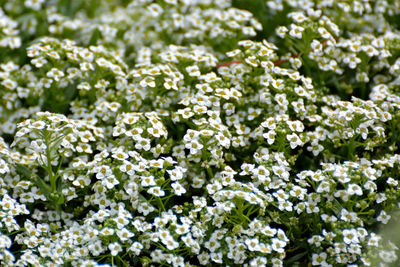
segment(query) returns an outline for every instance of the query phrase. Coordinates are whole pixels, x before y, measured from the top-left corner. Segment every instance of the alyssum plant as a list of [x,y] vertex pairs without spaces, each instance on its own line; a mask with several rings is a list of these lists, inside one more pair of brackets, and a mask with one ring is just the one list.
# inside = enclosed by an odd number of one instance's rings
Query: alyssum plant
[[398,220],[399,207],[400,77],[399,1],[309,1],[305,0],[245,1],[249,11],[236,8],[244,5],[241,1],[211,0],[182,1],[164,0],[106,1],[16,0],[0,2],[0,264],[7,266],[282,266],[394,266],[398,265],[397,231],[385,234]]

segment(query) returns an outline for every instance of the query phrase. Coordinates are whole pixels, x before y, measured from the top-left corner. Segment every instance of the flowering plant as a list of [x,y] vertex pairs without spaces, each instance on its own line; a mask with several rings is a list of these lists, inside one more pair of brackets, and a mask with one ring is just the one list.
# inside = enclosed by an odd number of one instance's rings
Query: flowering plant
[[0,264],[6,266],[227,266],[389,266],[398,264],[398,233],[391,227],[399,221],[400,127],[400,2],[396,0],[346,1],[281,0],[277,1],[178,0],[89,0],[13,0],[0,4]]

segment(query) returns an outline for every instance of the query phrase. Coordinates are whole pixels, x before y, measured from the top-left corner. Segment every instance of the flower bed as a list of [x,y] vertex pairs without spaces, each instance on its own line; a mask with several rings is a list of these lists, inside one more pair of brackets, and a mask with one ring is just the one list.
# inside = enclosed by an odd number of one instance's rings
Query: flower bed
[[399,264],[397,248],[400,238],[395,225],[399,222],[400,132],[400,1],[295,1],[162,0],[109,1],[105,0],[14,0],[0,5],[0,264],[6,266],[168,266],[395,266]]

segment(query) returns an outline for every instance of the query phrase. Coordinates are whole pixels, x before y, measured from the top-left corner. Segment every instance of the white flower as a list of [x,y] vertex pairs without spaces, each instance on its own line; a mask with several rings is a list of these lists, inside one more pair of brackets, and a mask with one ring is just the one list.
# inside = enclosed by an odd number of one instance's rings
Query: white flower
[[143,245],[140,243],[136,241],[135,241],[129,248],[128,250],[133,252],[134,254],[138,256],[143,248]]
[[79,175],[76,179],[76,180],[73,181],[73,185],[79,187],[83,188],[84,187],[90,185],[91,180],[90,179],[89,177],[83,175]]
[[130,239],[130,238],[134,236],[134,233],[130,232],[128,229],[124,228],[120,229],[122,230],[117,231],[117,234],[121,241],[126,241]]
[[83,90],[85,91],[89,91],[91,88],[90,84],[87,82],[83,82],[79,84],[78,83],[77,89]]
[[357,65],[361,62],[361,59],[355,56],[355,54],[349,54],[348,56],[343,59],[343,62],[347,64],[348,64],[349,68],[354,69],[358,66]]
[[186,193],[186,190],[180,183],[176,182],[174,183],[172,183],[171,186],[174,190],[174,193],[179,196]]
[[146,151],[150,150],[151,146],[150,144],[150,140],[146,138],[139,137],[136,144],[135,143],[135,148],[140,150],[141,149],[145,150]]
[[341,214],[340,219],[346,222],[355,222],[358,218],[356,213],[354,212],[350,212],[345,209],[342,209]]
[[160,16],[163,12],[163,10],[161,6],[157,4],[153,3],[154,4],[150,4],[147,8],[148,11],[151,11],[149,12],[151,16],[156,17]]
[[165,78],[163,86],[168,90],[172,89],[174,90],[178,90],[177,81],[177,80],[169,78]]
[[134,167],[135,166],[128,161],[124,160],[123,159],[123,164],[119,166],[120,171],[127,173],[129,175],[133,175],[135,172]]
[[108,246],[109,250],[110,248],[111,254],[111,255],[115,257],[116,255],[117,257],[118,253],[122,251],[122,248],[119,243],[115,242],[114,243],[110,243]]
[[368,241],[367,245],[370,246],[378,247],[379,245],[379,241],[381,240],[381,236],[378,235],[374,233],[371,233],[370,237]]
[[289,192],[290,195],[299,199],[299,200],[303,200],[305,195],[307,191],[306,189],[296,185],[294,185]]
[[201,145],[197,140],[193,140],[189,143],[186,143],[185,146],[187,149],[190,149],[190,154],[197,154],[203,147],[202,143]]
[[190,228],[190,226],[191,225],[183,223],[185,224],[177,224],[176,227],[175,232],[179,235],[183,235],[189,232]]
[[397,254],[396,256],[396,251],[392,250],[386,251],[388,250],[381,250],[379,253],[379,257],[381,258],[383,262],[387,263],[391,263],[395,262],[398,258]]
[[112,171],[110,167],[106,165],[101,165],[103,166],[95,167],[93,170],[94,173],[96,173],[96,178],[99,179],[104,179],[102,178],[107,177],[111,175],[112,175]]
[[14,90],[18,85],[18,83],[10,79],[6,79],[2,81],[1,84],[2,85],[7,88],[11,90]]
[[245,240],[245,243],[249,251],[257,251],[259,247],[259,240],[256,238],[251,238],[250,240],[250,238]]
[[151,160],[149,161],[149,165],[150,167],[162,169],[164,166],[164,159],[159,159],[155,160]]
[[284,251],[284,247],[286,246],[286,242],[283,241],[277,238],[273,238],[272,241],[272,245],[271,245],[273,250],[279,253],[283,253]]
[[293,206],[292,202],[288,201],[279,201],[278,204],[278,209],[282,211],[286,210],[287,211],[291,211],[293,210]]
[[298,146],[302,146],[303,144],[303,143],[297,134],[293,133],[288,135],[287,134],[286,139],[290,142],[290,146],[293,150],[294,149]]
[[314,156],[317,156],[322,150],[323,152],[324,147],[318,143],[318,141],[313,140],[311,143],[311,145],[307,147],[307,150],[312,152]]
[[109,189],[115,188],[113,187],[118,184],[119,184],[119,182],[114,175],[109,175],[111,176],[108,176],[103,179],[102,179],[101,183]]
[[[127,114],[123,114],[122,121],[124,123],[130,125],[134,124],[139,121],[140,117],[139,116],[135,116]],[[141,130],[140,133],[144,132],[143,131],[143,129],[139,128],[136,129]]]
[[206,186],[208,193],[212,195],[213,194],[221,189],[222,187],[221,183],[218,181],[214,181],[213,183],[209,184]]
[[322,181],[319,185],[316,191],[319,193],[330,192],[330,183],[327,181]]
[[291,131],[296,132],[303,132],[304,130],[304,126],[302,122],[300,121],[287,121],[287,123]]
[[149,87],[154,88],[156,86],[155,79],[153,77],[149,76],[146,77],[139,82],[140,86],[144,87],[144,88],[148,86]]
[[220,145],[226,148],[229,148],[230,146],[230,139],[226,137],[223,133],[219,132],[218,132],[216,136],[215,136],[218,141]]
[[224,99],[229,100],[229,99],[232,95],[231,96],[231,91],[227,88],[217,88],[215,91],[215,95],[223,98]]
[[160,197],[165,196],[165,191],[162,190],[161,187],[157,186],[154,186],[147,190],[148,193],[157,197]]
[[325,252],[322,252],[318,254],[313,254],[312,257],[312,265],[316,265],[327,266],[327,261],[326,263],[327,255]]
[[177,113],[178,114],[182,116],[182,118],[187,119],[188,119],[194,115],[194,112],[192,112],[192,109],[188,107],[187,108],[181,109],[178,110]]
[[278,26],[280,27],[276,28],[276,32],[277,34],[280,38],[284,38],[286,33],[288,32],[288,29],[284,26]]
[[272,171],[273,169],[274,174],[283,179],[286,180],[289,178],[289,173],[285,168],[284,166],[272,166]]
[[115,230],[111,228],[107,227],[105,228],[103,228],[100,233],[102,235],[108,236],[112,236],[114,234]]
[[271,228],[270,226],[266,225],[261,231],[261,233],[267,236],[272,237],[276,235],[277,231],[275,228]]
[[52,68],[49,72],[46,73],[47,77],[52,78],[56,81],[59,81],[62,76],[63,78],[65,74],[61,71],[56,68]]
[[273,79],[271,83],[271,84],[274,88],[278,90],[282,90],[284,87],[285,86],[284,81],[283,79]]
[[78,136],[79,136],[82,142],[87,143],[90,141],[96,141],[96,140],[90,131],[86,130],[82,132],[79,132]]
[[291,30],[289,31],[289,35],[296,38],[301,39],[302,37],[302,33],[304,30],[304,28],[296,25],[295,24],[291,24],[290,26]]
[[301,23],[307,20],[307,17],[301,12],[292,12],[288,14],[288,17],[293,19],[295,23]]
[[184,168],[180,166],[176,166],[175,168],[171,170],[167,170],[167,172],[170,176],[171,181],[175,181],[180,180],[182,179],[185,172],[186,172],[186,168]]
[[241,165],[241,169],[244,170],[238,174],[242,176],[245,175],[250,175],[255,167],[255,165],[254,164],[244,163]]
[[259,179],[260,181],[264,182],[269,177],[270,173],[268,169],[267,169],[263,166],[258,166],[258,167],[252,170],[253,175]]
[[147,215],[155,210],[155,208],[147,203],[148,202],[141,202],[138,206],[138,212],[143,213],[144,216],[148,216]]
[[141,176],[141,184],[144,188],[145,187],[156,185],[155,181],[154,176],[150,175],[151,176]]
[[211,239],[204,243],[204,246],[209,249],[210,252],[215,252],[221,245],[219,241],[215,238],[211,238]]
[[362,188],[359,185],[355,184],[348,184],[347,191],[349,195],[355,195],[362,196],[363,194]]
[[321,242],[325,239],[322,236],[318,235],[313,235],[312,237],[307,240],[309,244],[314,245],[317,247],[320,247],[321,246]]
[[275,141],[276,132],[273,130],[272,130],[268,131],[269,132],[263,134],[263,136],[266,140],[267,138],[267,143],[270,145],[272,145]]
[[276,94],[274,98],[278,105],[281,106],[285,107],[288,106],[289,103],[286,97],[286,94]]
[[348,244],[352,243],[356,244],[359,243],[358,233],[356,229],[345,229],[342,231],[343,239],[344,243]]
[[382,210],[377,218],[377,221],[384,223],[382,224],[387,224],[388,222],[391,218],[391,216],[387,214],[384,210]]
[[277,198],[278,201],[284,201],[288,199],[289,197],[289,195],[281,189],[279,189],[279,190],[273,193],[272,195],[276,198]]
[[323,27],[319,27],[318,29],[318,33],[323,37],[321,38],[327,39],[331,39],[333,38],[331,34],[324,28]]
[[391,177],[389,177],[386,182],[386,183],[391,185],[394,186],[398,186],[398,181],[394,179]]
[[10,170],[7,163],[2,159],[0,159],[0,174],[4,174],[9,172]]
[[188,72],[189,76],[197,77],[201,75],[199,68],[197,65],[192,65],[194,66],[190,66],[186,67],[186,71]]
[[205,81],[205,82],[210,84],[211,83],[218,81],[219,81],[222,79],[218,77],[217,76],[215,72],[211,72],[204,75],[201,75],[200,78],[201,79]]

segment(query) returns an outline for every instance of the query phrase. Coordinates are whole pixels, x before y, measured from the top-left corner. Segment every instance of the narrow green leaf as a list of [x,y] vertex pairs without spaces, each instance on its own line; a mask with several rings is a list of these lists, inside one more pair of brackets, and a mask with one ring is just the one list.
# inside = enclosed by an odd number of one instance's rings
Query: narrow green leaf
[[35,174],[32,177],[35,183],[39,188],[48,200],[49,200],[51,192],[50,188],[49,187],[40,177]]
[[76,81],[75,83],[71,83],[65,88],[64,93],[65,100],[68,101],[68,105],[70,101],[75,98],[75,97],[77,94],[77,90],[76,85],[77,87]]
[[60,196],[57,201],[57,205],[61,205],[64,204],[65,198],[63,194],[60,194]]
[[306,251],[299,253],[288,259],[284,261],[285,264],[283,265],[288,266],[288,264],[290,264],[294,263],[302,258],[306,255],[307,255],[308,252]]
[[332,210],[336,213],[334,214],[339,217],[341,212],[343,208],[343,207],[337,199],[334,199],[332,200],[333,204]]
[[88,44],[89,46],[94,45],[96,45],[98,40],[101,38],[101,33],[99,29],[97,27],[93,32]]
[[17,164],[19,163],[15,164],[16,170],[19,175],[26,179],[30,179],[32,175],[32,173],[30,169],[25,166],[21,164]]

